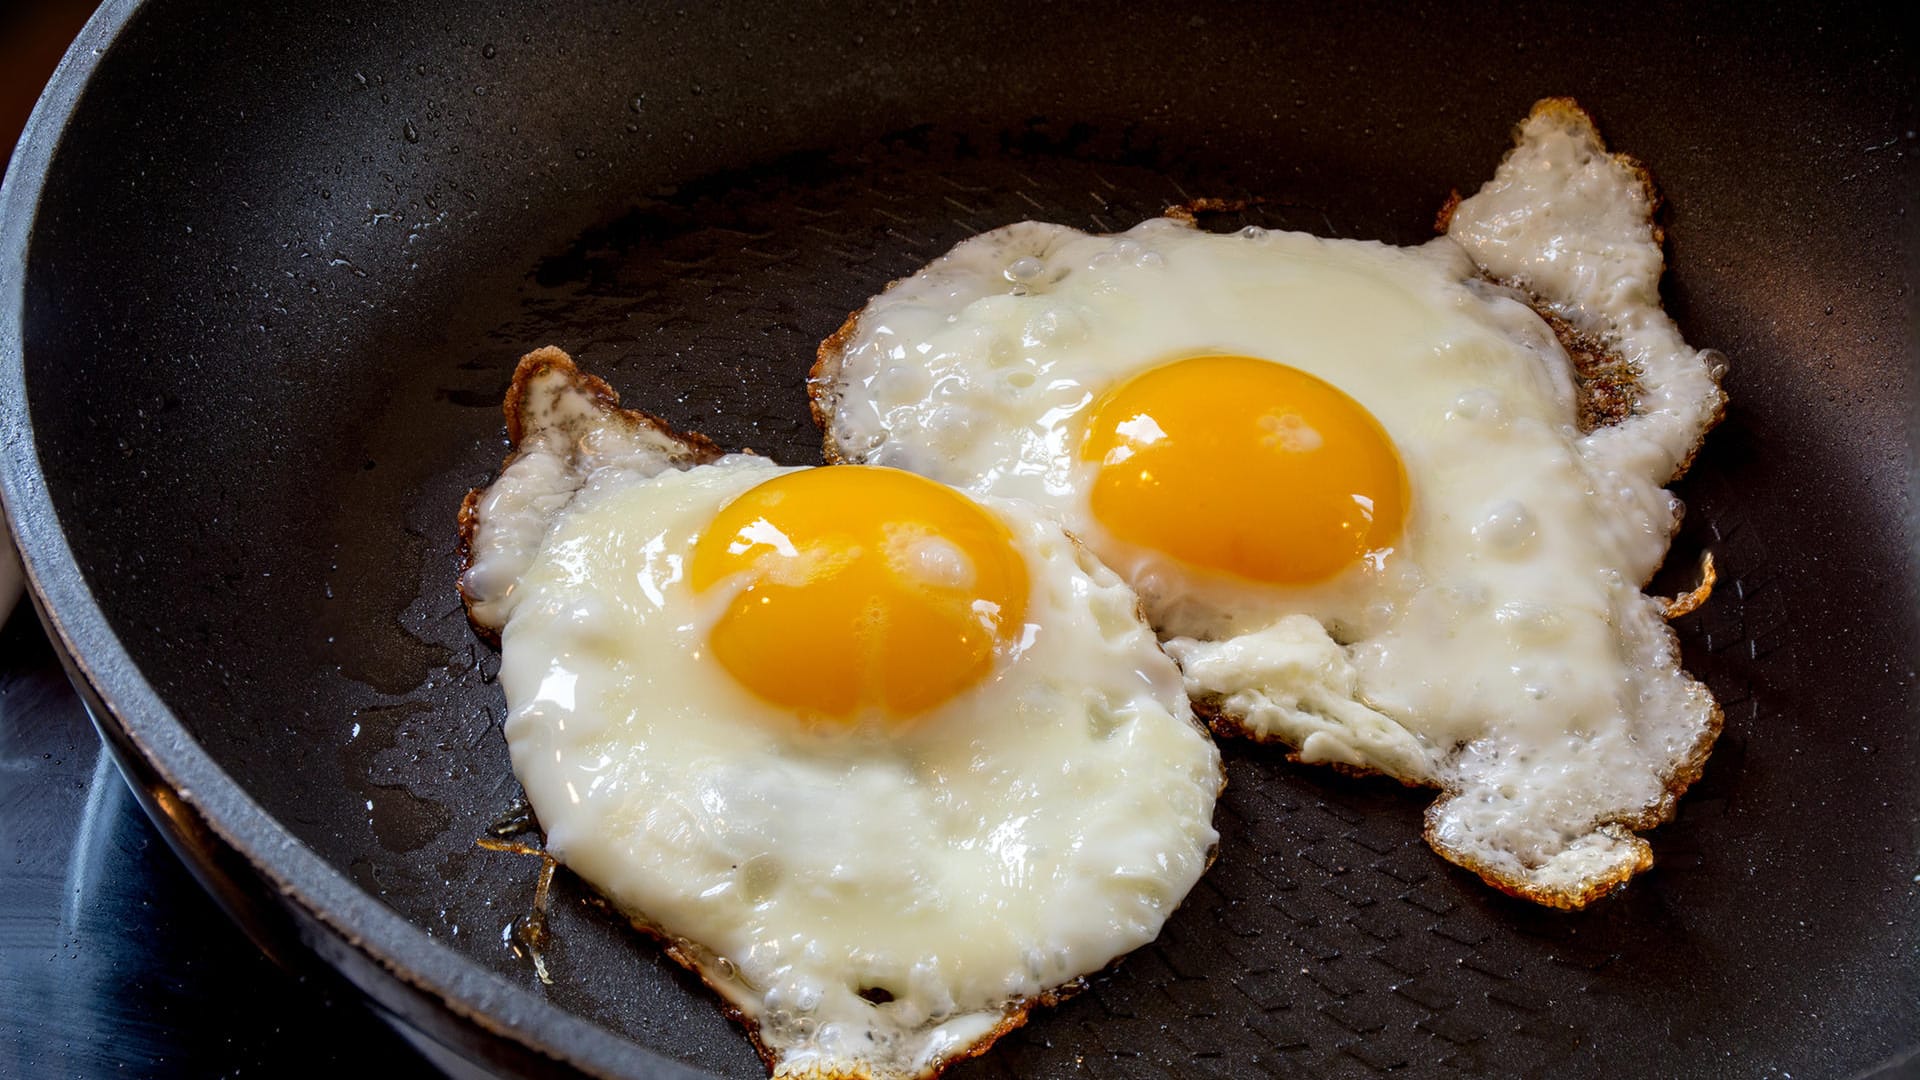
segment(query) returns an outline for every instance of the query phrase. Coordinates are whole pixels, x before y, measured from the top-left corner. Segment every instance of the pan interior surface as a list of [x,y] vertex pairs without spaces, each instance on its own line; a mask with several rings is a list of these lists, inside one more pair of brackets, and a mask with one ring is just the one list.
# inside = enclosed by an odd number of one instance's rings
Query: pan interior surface
[[[514,803],[493,650],[471,635],[454,591],[454,511],[505,452],[498,406],[516,357],[539,344],[563,346],[640,409],[790,464],[820,460],[803,388],[814,345],[873,293],[974,233],[1026,217],[1115,231],[1198,195],[1263,200],[1223,221],[1406,244],[1426,240],[1441,201],[1487,177],[1535,97],[1577,96],[1616,146],[1648,162],[1670,204],[1668,306],[1691,342],[1729,353],[1731,410],[1678,490],[1689,507],[1666,588],[1710,548],[1723,580],[1708,608],[1679,622],[1686,663],[1726,707],[1727,726],[1705,775],[1653,840],[1656,869],[1585,913],[1561,915],[1493,894],[1419,841],[1423,793],[1292,766],[1278,753],[1229,744],[1220,858],[1158,940],[953,1075],[1365,1074],[1649,1075],[1692,1061],[1699,1075],[1852,1074],[1920,1042],[1920,741],[1913,733],[1917,603],[1906,477],[1915,81],[1898,35],[1781,11],[1763,20],[1611,11],[1573,40],[1542,16],[1487,9],[1432,23],[1345,7],[1291,27],[1233,7],[1109,13],[898,6],[849,15],[588,4],[539,18],[515,4],[475,4],[451,14],[377,7],[161,2],[142,7],[99,64],[52,160],[27,257],[20,346],[37,454],[74,567],[140,672],[199,743],[152,752],[209,756],[303,846],[435,940],[408,965],[474,965],[640,1045],[722,1076],[764,1075],[747,1042],[689,977],[561,874],[542,985],[509,930],[530,904],[537,862],[474,845]],[[196,793],[216,820],[232,792]],[[36,574],[63,572],[28,544]]]

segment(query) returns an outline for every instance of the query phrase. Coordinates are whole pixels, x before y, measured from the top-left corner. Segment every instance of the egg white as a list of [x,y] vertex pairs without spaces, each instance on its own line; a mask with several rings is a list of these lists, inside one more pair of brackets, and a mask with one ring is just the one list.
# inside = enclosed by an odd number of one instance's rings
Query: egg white
[[667,938],[745,1018],[779,1075],[921,1076],[1017,1022],[1028,1005],[1152,939],[1206,866],[1217,837],[1210,820],[1222,777],[1218,753],[1193,718],[1179,672],[1138,617],[1135,594],[1048,521],[1014,503],[991,501],[1034,574],[1026,627],[988,681],[897,731],[815,732],[739,686],[709,655],[684,566],[705,523],[732,498],[787,469],[740,455],[656,476],[604,473],[562,510],[515,587],[500,676],[512,712],[505,726],[515,769],[547,834],[548,849],[630,915]]

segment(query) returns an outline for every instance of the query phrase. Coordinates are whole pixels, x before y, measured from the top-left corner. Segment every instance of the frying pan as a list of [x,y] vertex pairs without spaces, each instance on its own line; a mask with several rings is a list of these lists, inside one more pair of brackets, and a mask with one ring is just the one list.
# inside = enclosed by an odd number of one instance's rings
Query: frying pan
[[1230,745],[1220,859],[1156,942],[954,1075],[1546,1075],[1849,1076],[1896,1063],[1920,1045],[1920,741],[1915,738],[1916,579],[1906,434],[1911,402],[1915,82],[1910,43],[1888,18],[1749,6],[1195,7],[562,5],[152,2],[106,6],[75,45],[38,108],[0,197],[0,486],[38,604],[105,738],[149,811],[206,884],[276,957],[339,974],[455,1071],[660,1077],[761,1075],[745,1040],[687,978],[561,874],[543,985],[507,931],[530,905],[537,863],[474,845],[514,802],[492,652],[468,632],[453,591],[455,507],[503,453],[498,404],[515,356],[540,343],[562,344],[643,409],[791,463],[819,459],[801,390],[812,345],[874,291],[974,232],[1028,216],[1116,230],[1193,195],[1265,198],[1244,222],[1401,243],[1423,241],[1446,193],[1482,181],[1535,97],[1576,95],[1616,145],[1649,162],[1668,200],[1668,305],[1691,341],[1729,353],[1732,408],[1679,490],[1691,508],[1670,565],[1710,547],[1724,576],[1710,606],[1678,623],[1687,663],[1725,704],[1728,726],[1705,775],[1654,839],[1656,869],[1583,914],[1553,914],[1498,896],[1430,854],[1416,836],[1424,794],[1290,766],[1280,754]]

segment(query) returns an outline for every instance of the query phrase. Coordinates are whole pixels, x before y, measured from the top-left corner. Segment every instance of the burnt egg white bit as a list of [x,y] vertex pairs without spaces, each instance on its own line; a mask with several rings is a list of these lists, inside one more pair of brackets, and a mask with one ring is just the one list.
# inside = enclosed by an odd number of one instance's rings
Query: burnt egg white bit
[[1637,164],[1608,152],[1583,111],[1558,98],[1537,104],[1491,181],[1447,212],[1441,237],[1412,249],[1256,228],[1220,235],[1194,228],[1191,212],[1147,221],[1114,236],[1025,221],[974,237],[874,298],[822,345],[810,388],[830,459],[906,468],[978,495],[1044,505],[1138,591],[1198,707],[1220,731],[1289,744],[1298,759],[1439,788],[1424,830],[1434,849],[1501,889],[1553,907],[1581,907],[1652,864],[1642,831],[1662,822],[1702,766],[1721,721],[1707,689],[1683,673],[1662,603],[1641,590],[1663,559],[1681,509],[1667,489],[1722,411],[1719,355],[1690,348],[1658,304],[1662,257],[1650,182]]
[[550,348],[523,360],[507,405],[515,455],[461,515],[470,563],[460,583],[477,626],[499,633],[511,762],[546,833],[547,849],[700,976],[746,1028],[774,1075],[906,1080],[971,1056],[1129,951],[1151,941],[1212,859],[1222,762],[1128,586],[1045,516],[1015,501],[973,497],[908,472],[878,467],[787,468],[753,455],[729,455],[618,405],[611,391]]

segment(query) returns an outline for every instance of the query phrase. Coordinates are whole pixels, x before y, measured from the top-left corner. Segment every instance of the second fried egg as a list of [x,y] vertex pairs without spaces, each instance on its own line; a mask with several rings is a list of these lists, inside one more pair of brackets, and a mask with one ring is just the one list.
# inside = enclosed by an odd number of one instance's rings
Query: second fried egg
[[[1646,844],[1631,832],[1663,817],[1718,730],[1711,697],[1682,672],[1659,606],[1639,589],[1662,561],[1680,506],[1662,486],[1682,467],[1721,404],[1710,357],[1687,347],[1658,308],[1659,250],[1643,176],[1608,154],[1573,107],[1543,102],[1495,184],[1458,211],[1454,236],[1412,249],[1255,229],[1219,236],[1164,218],[1109,236],[1029,221],[977,236],[875,299],[823,348],[814,388],[831,455],[915,470],[971,491],[1044,503],[1138,590],[1195,696],[1235,729],[1293,744],[1302,759],[1370,769],[1446,790],[1428,817],[1428,837],[1440,851],[1505,888],[1547,903],[1576,907],[1648,863]],[[1557,292],[1581,329],[1620,343],[1639,364],[1636,415],[1583,432],[1573,364],[1536,306]]]

